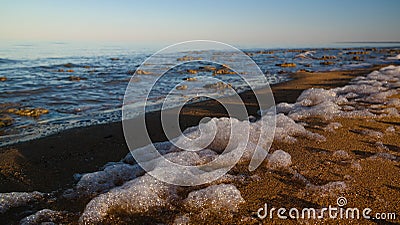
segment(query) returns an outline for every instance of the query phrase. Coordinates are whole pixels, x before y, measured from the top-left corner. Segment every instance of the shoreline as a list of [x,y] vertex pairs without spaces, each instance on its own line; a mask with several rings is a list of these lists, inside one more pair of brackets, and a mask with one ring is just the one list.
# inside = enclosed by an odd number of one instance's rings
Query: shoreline
[[[49,136],[0,148],[1,171],[0,178],[0,192],[23,191],[37,191],[48,192],[67,188],[74,183],[73,173],[84,173],[96,171],[106,163],[112,161],[120,161],[128,152],[123,134],[121,121],[113,123],[78,128],[74,128]],[[380,65],[369,68],[357,69],[346,71],[312,72],[298,72],[290,75],[291,80],[271,86],[276,103],[283,102],[294,103],[303,90],[310,88],[328,88],[342,86],[346,84],[357,75],[366,74],[387,65]],[[180,116],[180,124],[183,129],[192,126],[197,125],[201,118],[206,116],[215,117],[222,117],[226,115],[225,109],[214,100],[208,100],[187,105],[182,110]],[[149,134],[154,142],[164,141],[165,137],[160,129],[160,111],[146,113],[146,122],[150,125]],[[259,108],[251,91],[246,91],[240,94],[250,115],[256,116]],[[267,94],[268,90],[264,89],[257,89],[257,94]]]

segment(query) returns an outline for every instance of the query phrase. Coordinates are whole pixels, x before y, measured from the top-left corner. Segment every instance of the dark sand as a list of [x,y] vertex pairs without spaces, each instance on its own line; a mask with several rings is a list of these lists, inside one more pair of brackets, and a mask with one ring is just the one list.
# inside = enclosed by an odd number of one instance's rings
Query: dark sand
[[[349,202],[348,207],[369,207],[382,212],[400,212],[400,172],[399,163],[366,159],[370,155],[380,151],[368,137],[356,133],[357,128],[364,127],[383,131],[390,125],[400,129],[400,119],[390,118],[383,121],[368,121],[357,119],[339,119],[343,127],[332,133],[324,132],[327,141],[322,143],[300,138],[296,144],[274,143],[271,150],[283,149],[292,155],[293,167],[313,183],[320,185],[333,181],[342,181],[348,179],[352,179],[353,184],[344,194]],[[109,124],[68,130],[52,136],[7,147],[0,149],[0,192],[23,191],[40,191],[47,192],[68,187],[74,182],[72,174],[96,171],[107,162],[118,161],[129,152],[123,136],[121,122]],[[331,196],[323,197],[317,197],[311,194],[301,194],[304,189],[304,184],[293,181],[289,173],[272,172],[262,165],[255,171],[251,173],[245,168],[235,168],[233,172],[238,171],[252,175],[258,175],[261,179],[243,184],[236,184],[246,202],[239,211],[228,223],[258,224],[259,222],[268,223],[272,220],[261,221],[251,216],[266,203],[271,204],[276,207],[320,207],[336,203],[336,199]],[[364,75],[383,66],[377,66],[373,68],[348,71],[308,73],[304,72],[293,74],[293,80],[272,86],[275,102],[294,102],[303,90],[313,87],[328,88],[343,86],[356,76]],[[181,129],[195,125],[205,116],[216,117],[226,116],[226,111],[215,101],[206,101],[185,106],[181,112]],[[153,141],[158,141],[166,140],[160,129],[159,111],[148,115],[147,120]],[[336,150],[343,150],[347,152],[355,159],[359,160],[363,169],[359,172],[351,168],[350,163],[337,161],[331,158],[331,153]],[[252,92],[244,92],[241,96],[247,107],[250,115],[257,116],[258,106]],[[397,135],[385,136],[381,141],[388,146],[392,154],[400,156],[399,136]],[[324,122],[319,120],[309,121],[311,131],[323,133],[319,128]],[[259,89],[257,94],[266,94],[269,90]],[[210,221],[190,221],[201,223],[214,222]],[[297,221],[285,221],[295,225]],[[275,220],[278,224],[283,221]],[[376,222],[363,221],[373,224]]]

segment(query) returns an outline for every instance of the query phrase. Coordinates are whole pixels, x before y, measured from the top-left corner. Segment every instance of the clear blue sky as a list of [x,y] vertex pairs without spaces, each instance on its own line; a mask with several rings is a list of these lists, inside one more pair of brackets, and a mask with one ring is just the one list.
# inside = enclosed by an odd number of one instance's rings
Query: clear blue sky
[[322,0],[282,0],[278,1],[254,0],[199,0],[195,1],[183,0],[145,0],[137,1],[111,0],[107,1],[99,0],[36,0],[1,0],[0,5],[0,40],[11,40],[78,41],[107,41],[145,43],[173,43],[179,41],[195,39],[205,39],[216,40],[234,44],[262,44],[266,45],[275,43],[292,44],[301,44],[324,43],[343,41],[400,41],[400,0],[334,0],[330,1]]

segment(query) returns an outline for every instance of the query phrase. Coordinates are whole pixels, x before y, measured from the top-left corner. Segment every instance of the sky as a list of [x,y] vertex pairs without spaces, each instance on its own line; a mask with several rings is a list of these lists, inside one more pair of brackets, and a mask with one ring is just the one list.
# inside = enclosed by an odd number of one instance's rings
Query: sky
[[173,43],[181,41],[202,39],[213,40],[234,44],[252,44],[256,45],[287,44],[312,44],[351,41],[400,41],[400,12],[400,1],[396,0],[306,0],[302,1],[292,0],[269,1],[265,0],[200,0],[196,1],[180,0],[143,0],[139,1],[119,0],[35,0],[1,0],[0,5],[0,41],[73,41],[106,42],[159,43]]

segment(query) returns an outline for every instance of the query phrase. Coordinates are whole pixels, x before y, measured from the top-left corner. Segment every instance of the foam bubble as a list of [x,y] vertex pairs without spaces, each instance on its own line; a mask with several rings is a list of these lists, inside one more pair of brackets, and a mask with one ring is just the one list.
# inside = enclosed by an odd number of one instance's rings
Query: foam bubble
[[141,215],[150,215],[161,210],[170,210],[173,208],[170,202],[175,195],[176,191],[175,187],[159,181],[148,175],[143,176],[132,180],[119,187],[112,189],[108,192],[92,199],[87,205],[79,220],[79,223],[84,224],[98,224],[106,222],[108,216],[114,213],[127,216],[132,215],[140,216]]
[[187,198],[183,202],[185,209],[193,213],[199,213],[200,218],[204,218],[210,215],[228,216],[233,212],[238,212],[239,206],[240,204],[245,202],[241,195],[239,190],[233,185],[229,184],[221,184],[207,187],[207,188],[196,191],[190,192]]
[[284,169],[289,167],[292,163],[290,154],[282,150],[277,150],[272,153],[272,154],[268,156],[267,167],[269,167],[271,169]]

